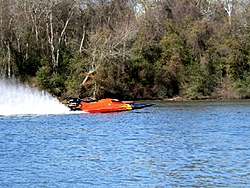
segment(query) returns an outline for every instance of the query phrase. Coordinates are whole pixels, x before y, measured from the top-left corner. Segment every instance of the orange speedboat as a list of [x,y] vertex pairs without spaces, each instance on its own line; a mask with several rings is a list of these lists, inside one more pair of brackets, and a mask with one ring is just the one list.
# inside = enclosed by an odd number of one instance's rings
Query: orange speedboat
[[68,101],[67,103],[69,108],[74,111],[77,110],[79,110],[90,113],[103,113],[114,112],[127,111],[142,108],[148,107],[154,105],[152,104],[136,104],[132,101],[121,101],[117,99],[108,98],[97,100],[95,100],[85,101],[78,98],[72,98],[70,97],[66,100]]

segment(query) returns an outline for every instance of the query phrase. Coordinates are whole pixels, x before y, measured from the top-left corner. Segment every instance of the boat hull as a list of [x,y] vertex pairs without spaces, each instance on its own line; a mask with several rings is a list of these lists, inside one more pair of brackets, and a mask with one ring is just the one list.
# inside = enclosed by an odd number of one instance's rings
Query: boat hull
[[115,99],[108,98],[104,99],[88,101],[83,101],[77,98],[68,98],[68,106],[70,109],[70,110],[74,111],[78,110],[90,113],[106,113],[115,112],[128,111],[152,106],[155,104],[137,104],[132,101],[122,101]]

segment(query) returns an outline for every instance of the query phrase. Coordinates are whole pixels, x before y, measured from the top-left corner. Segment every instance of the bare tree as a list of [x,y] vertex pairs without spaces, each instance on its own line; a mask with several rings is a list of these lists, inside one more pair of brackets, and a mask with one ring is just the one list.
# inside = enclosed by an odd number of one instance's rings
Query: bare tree
[[[65,35],[66,30],[70,20],[72,17],[74,13],[76,6],[76,2],[74,1],[57,1],[49,0],[47,3],[46,17],[47,23],[46,21],[47,31],[47,35],[48,41],[50,46],[52,63],[53,73],[54,73],[58,72],[56,70],[59,64],[59,59],[62,41],[62,40]],[[63,8],[63,11],[67,11],[65,12],[59,11],[58,12],[59,8]],[[55,19],[57,18],[62,18],[61,20]]]
[[40,29],[45,29],[41,27],[44,20],[43,19],[46,12],[46,5],[44,1],[34,0],[30,0],[29,2],[30,10],[30,14],[31,20],[33,24],[32,30],[35,34],[36,42],[38,42],[39,41]]
[[234,7],[236,3],[236,0],[222,0],[222,5],[223,3],[224,8],[228,15],[228,21],[231,26],[232,23],[232,15]]
[[15,32],[16,28],[15,27],[15,23],[17,22],[16,17],[17,12],[15,2],[10,0],[11,1],[2,1],[1,4],[1,27],[1,43],[3,51],[1,64],[2,63],[3,70],[7,75],[7,77],[11,77],[13,73],[15,65],[14,64],[11,52],[11,48],[15,39]]
[[92,34],[90,38],[88,49],[85,49],[85,53],[87,53],[88,54],[90,59],[88,65],[88,72],[83,81],[82,80],[82,85],[84,85],[90,75],[97,71],[100,66],[103,65],[113,59],[117,59],[121,57],[124,58],[124,53],[126,53],[124,48],[124,43],[130,39],[134,34],[137,31],[133,28],[121,28],[121,29],[115,36],[108,32],[102,34],[98,33]]
[[207,0],[207,1],[210,5],[214,5],[218,4],[218,3],[222,5],[228,16],[228,22],[231,26],[232,22],[232,16],[235,8],[240,1],[241,0]]

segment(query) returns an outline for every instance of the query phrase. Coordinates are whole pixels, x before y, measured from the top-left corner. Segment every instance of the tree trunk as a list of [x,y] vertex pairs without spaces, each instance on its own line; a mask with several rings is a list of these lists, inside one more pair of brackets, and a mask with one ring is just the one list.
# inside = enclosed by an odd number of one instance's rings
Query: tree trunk
[[8,70],[7,74],[8,78],[11,78],[11,56],[10,45],[8,41],[6,45],[7,49],[7,53],[8,57],[7,62],[7,70]]

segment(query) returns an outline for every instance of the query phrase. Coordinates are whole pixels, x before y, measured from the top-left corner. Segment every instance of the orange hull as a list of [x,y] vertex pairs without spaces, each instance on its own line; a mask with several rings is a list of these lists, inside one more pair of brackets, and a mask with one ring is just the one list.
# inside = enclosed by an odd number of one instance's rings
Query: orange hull
[[131,105],[125,102],[120,101],[113,99],[109,99],[109,98],[107,99],[102,99],[97,101],[91,102],[86,102],[82,101],[81,103],[81,107],[80,107],[82,111],[84,111],[92,113],[99,113],[112,112],[116,112],[123,111],[132,110],[132,109]]

